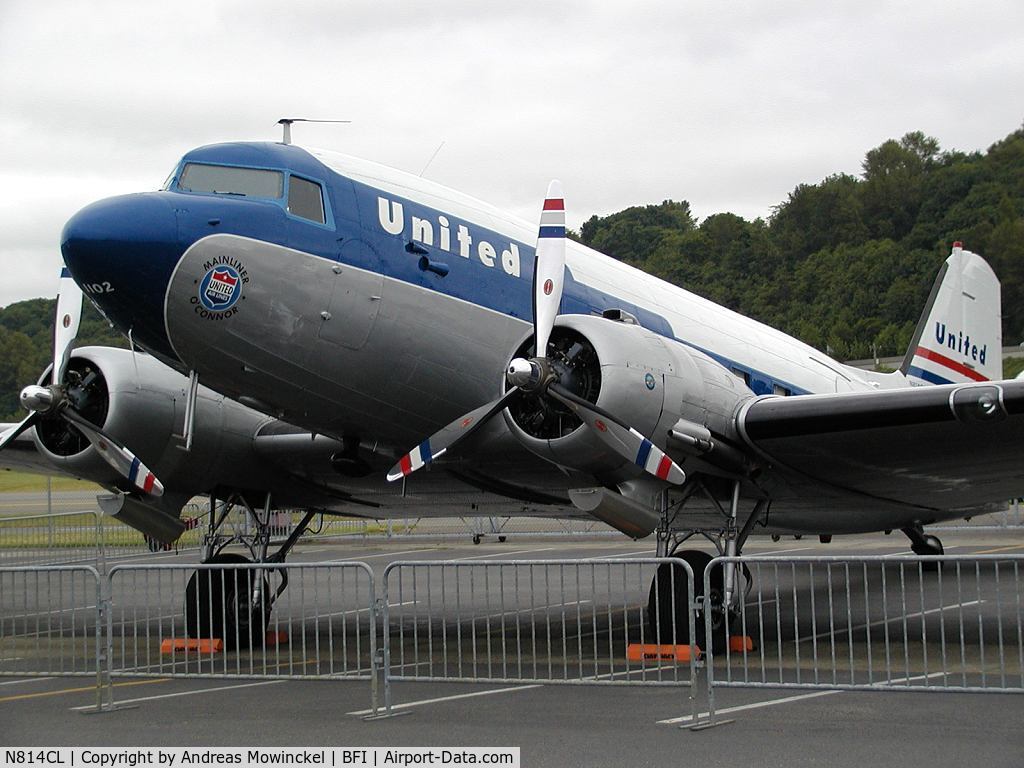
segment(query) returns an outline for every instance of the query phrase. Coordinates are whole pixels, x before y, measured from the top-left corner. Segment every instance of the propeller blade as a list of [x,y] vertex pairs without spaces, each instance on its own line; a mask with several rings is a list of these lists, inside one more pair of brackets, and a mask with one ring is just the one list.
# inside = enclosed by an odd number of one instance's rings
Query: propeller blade
[[101,456],[136,488],[154,496],[161,496],[164,490],[163,486],[155,476],[132,452],[76,413],[69,407],[60,412],[62,416],[82,432]]
[[558,384],[551,384],[548,388],[548,393],[567,406],[589,426],[607,446],[655,477],[680,486],[685,480],[685,473],[675,462],[641,433],[620,421],[606,411],[576,395]]
[[57,302],[54,336],[54,357],[52,373],[52,384],[61,384],[70,356],[71,348],[76,339],[81,320],[83,297],[82,291],[71,277],[68,268],[64,266],[61,273]]
[[561,302],[564,280],[565,252],[565,212],[561,183],[554,179],[549,185],[541,216],[535,257],[533,291],[533,307],[535,355],[542,358],[547,356],[547,345]]
[[393,481],[406,476],[428,464],[442,455],[458,443],[472,434],[521,395],[521,390],[514,386],[501,397],[472,411],[457,419],[414,448],[390,469],[387,475],[388,481]]
[[33,411],[23,420],[17,425],[6,430],[0,434],[0,450],[2,450],[14,441],[19,436],[28,429],[34,426],[40,417],[39,413]]

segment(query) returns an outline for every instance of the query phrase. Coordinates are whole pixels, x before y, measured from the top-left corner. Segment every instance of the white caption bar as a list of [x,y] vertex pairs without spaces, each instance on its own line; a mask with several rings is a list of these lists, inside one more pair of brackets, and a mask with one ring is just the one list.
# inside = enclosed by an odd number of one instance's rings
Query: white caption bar
[[234,747],[188,748],[37,748],[3,748],[0,752],[0,766],[68,766],[72,768],[136,768],[140,766],[163,766],[167,768],[181,768],[185,766],[261,765],[270,766],[373,766],[379,768],[406,768],[413,766],[479,765],[520,768],[520,747],[434,747],[260,748]]

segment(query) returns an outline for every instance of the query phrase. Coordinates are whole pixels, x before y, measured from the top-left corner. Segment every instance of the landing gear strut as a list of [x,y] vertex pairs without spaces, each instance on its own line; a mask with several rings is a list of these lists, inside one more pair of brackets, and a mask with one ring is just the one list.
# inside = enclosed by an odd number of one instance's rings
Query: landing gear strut
[[[195,570],[187,583],[184,612],[186,634],[192,638],[221,638],[227,650],[262,646],[274,602],[288,586],[287,569],[259,570],[231,567],[203,569]],[[210,498],[209,526],[202,545],[203,563],[236,566],[252,563],[282,563],[317,513],[309,510],[274,553],[270,553],[272,526],[271,496],[267,493],[262,511],[258,513],[239,492],[219,503],[213,494]],[[229,530],[229,516],[237,507],[245,511],[241,526],[235,521]],[[223,551],[231,544],[240,544],[247,548],[251,557]],[[272,592],[270,578],[272,573],[277,573],[281,581]]]
[[[738,557],[755,524],[765,522],[768,506],[766,500],[758,501],[742,528],[738,527],[741,485],[738,480],[732,484],[728,510],[710,493],[702,481],[698,480],[685,490],[682,499],[670,506],[667,492],[662,494],[661,523],[658,530],[658,556],[675,557],[687,563],[693,574],[693,591],[695,603],[695,638],[690,638],[688,610],[688,574],[679,564],[664,563],[660,566],[651,585],[648,606],[648,623],[652,637],[660,644],[703,643],[705,622],[710,614],[712,650],[718,651],[726,647],[729,615],[738,612],[744,587],[750,585],[749,569],[739,563],[730,562],[710,570],[706,589],[704,575],[712,557],[705,552],[689,549],[676,552],[684,542],[694,535],[702,535],[714,544],[720,556]],[[674,524],[681,508],[699,489],[723,515],[723,524],[716,536],[704,529],[678,530]]]
[[[902,532],[911,540],[911,548],[914,554],[921,556],[939,556],[944,555],[944,549],[940,540],[935,535],[925,534],[922,526],[918,524],[911,527],[902,528]],[[923,570],[937,571],[940,565],[938,561],[931,560],[922,562],[921,566]]]

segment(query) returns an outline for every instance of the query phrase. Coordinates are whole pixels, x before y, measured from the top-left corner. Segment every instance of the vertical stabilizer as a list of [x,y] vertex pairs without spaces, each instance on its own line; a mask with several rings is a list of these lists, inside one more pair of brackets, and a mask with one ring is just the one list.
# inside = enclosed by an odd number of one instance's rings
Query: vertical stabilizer
[[913,385],[963,383],[1002,379],[1001,299],[1000,284],[992,269],[982,257],[965,250],[958,241],[937,276],[926,306],[900,370]]

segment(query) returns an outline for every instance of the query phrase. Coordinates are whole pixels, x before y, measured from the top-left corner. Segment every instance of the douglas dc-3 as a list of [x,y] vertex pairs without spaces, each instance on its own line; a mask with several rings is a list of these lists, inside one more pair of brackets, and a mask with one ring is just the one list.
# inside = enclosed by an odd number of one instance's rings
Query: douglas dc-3
[[[261,530],[251,548],[255,559],[283,560],[303,526],[271,557],[260,543],[273,508],[326,511],[380,518],[415,515],[592,516],[637,539],[656,532],[657,553],[682,557],[700,575],[710,557],[680,545],[694,534],[705,534],[723,554],[739,554],[752,531],[823,535],[902,529],[918,554],[942,554],[941,543],[921,526],[989,511],[1024,491],[1019,455],[1024,442],[1024,381],[1001,380],[1000,283],[983,259],[955,244],[936,280],[901,369],[888,375],[849,368],[797,340],[569,240],[559,183],[550,185],[537,227],[463,194],[415,176],[332,152],[285,143],[225,143],[197,148],[181,158],[161,190],[106,199],[87,206],[67,222],[60,243],[66,267],[59,294],[54,366],[21,394],[29,416],[0,435],[12,463],[39,463],[100,482],[114,493],[103,507],[153,538],[169,542],[182,533],[181,507],[195,493],[245,506]],[[83,292],[145,354],[103,348],[72,349]],[[735,597],[738,568],[719,586],[726,604]],[[237,562],[238,556],[209,550],[210,562]]]

